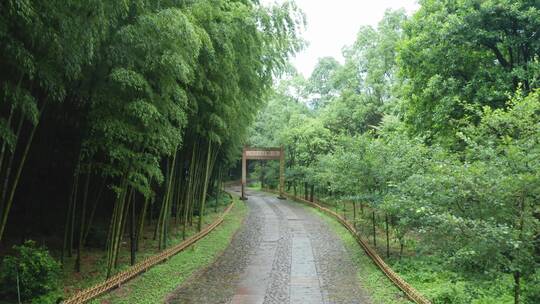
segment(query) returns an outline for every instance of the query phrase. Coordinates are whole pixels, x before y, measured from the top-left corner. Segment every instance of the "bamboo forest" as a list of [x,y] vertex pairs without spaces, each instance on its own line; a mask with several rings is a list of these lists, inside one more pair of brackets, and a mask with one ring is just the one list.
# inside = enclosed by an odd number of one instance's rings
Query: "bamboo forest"
[[224,0],[85,0],[69,1],[0,0],[0,303],[135,303],[448,304],[540,304],[540,2],[536,0],[407,0],[400,1]]

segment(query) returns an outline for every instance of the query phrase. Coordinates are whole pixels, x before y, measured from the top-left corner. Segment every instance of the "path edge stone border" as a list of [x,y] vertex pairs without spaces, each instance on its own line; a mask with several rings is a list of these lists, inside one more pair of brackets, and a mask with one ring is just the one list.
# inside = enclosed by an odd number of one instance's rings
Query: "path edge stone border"
[[[403,279],[387,264],[384,261],[368,243],[364,241],[353,225],[340,215],[333,211],[315,202],[312,202],[296,196],[286,193],[283,195],[292,200],[302,203],[319,210],[332,217],[345,227],[354,237],[358,243],[375,264],[390,280],[397,287],[412,301],[417,304],[432,304],[427,298]],[[278,192],[270,189],[262,189],[264,192],[276,193]]]
[[219,218],[196,234],[191,236],[177,245],[168,248],[155,255],[151,256],[106,280],[91,287],[82,290],[62,302],[64,304],[72,304],[85,303],[118,287],[151,268],[165,261],[194,244],[207,235],[222,223],[232,208],[234,207],[235,201],[232,194],[226,191],[226,193],[230,196],[232,201],[219,217]]

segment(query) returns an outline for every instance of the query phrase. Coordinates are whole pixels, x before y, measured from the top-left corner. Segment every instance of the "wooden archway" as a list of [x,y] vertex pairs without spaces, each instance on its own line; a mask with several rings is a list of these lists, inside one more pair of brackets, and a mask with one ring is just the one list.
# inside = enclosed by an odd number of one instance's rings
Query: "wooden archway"
[[241,192],[241,199],[246,200],[245,190],[247,177],[247,160],[280,160],[279,190],[279,198],[284,200],[284,187],[285,179],[284,175],[285,163],[285,159],[284,150],[283,146],[276,148],[255,148],[244,146],[242,156],[242,169]]

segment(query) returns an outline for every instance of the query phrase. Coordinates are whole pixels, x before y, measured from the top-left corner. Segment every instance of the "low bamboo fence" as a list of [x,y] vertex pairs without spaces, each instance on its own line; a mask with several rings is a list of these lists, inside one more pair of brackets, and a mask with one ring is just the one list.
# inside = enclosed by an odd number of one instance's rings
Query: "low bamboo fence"
[[173,256],[189,247],[207,235],[218,226],[222,223],[225,217],[230,211],[234,205],[234,199],[231,204],[224,211],[219,218],[196,234],[191,236],[180,243],[174,246],[164,250],[157,254],[147,258],[123,271],[118,273],[106,280],[93,286],[78,292],[68,299],[62,302],[65,304],[85,303],[118,287],[154,266],[167,260]]
[[[285,196],[290,199],[306,204],[319,210],[329,215],[334,218],[346,228],[351,233],[352,233],[356,240],[371,259],[376,265],[390,280],[397,287],[412,301],[418,304],[432,304],[429,300],[417,290],[409,284],[395,272],[391,268],[378,254],[361,236],[354,226],[354,225],[350,223],[342,216],[330,209],[320,205],[316,202],[312,202],[296,196],[285,193]],[[276,191],[265,189],[265,190],[273,193],[277,193]]]

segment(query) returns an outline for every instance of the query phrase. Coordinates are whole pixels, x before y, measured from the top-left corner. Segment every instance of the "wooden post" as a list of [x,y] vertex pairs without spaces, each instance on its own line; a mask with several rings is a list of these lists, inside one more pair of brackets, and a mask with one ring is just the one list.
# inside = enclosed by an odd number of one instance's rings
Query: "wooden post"
[[284,192],[284,188],[285,178],[284,174],[285,168],[284,151],[284,147],[282,144],[280,147],[280,174],[279,194],[278,198],[281,199],[285,199]]
[[245,194],[246,178],[247,178],[246,175],[247,168],[246,167],[247,163],[246,156],[246,147],[244,146],[242,154],[242,171],[241,190],[241,200],[247,200],[247,198]]

